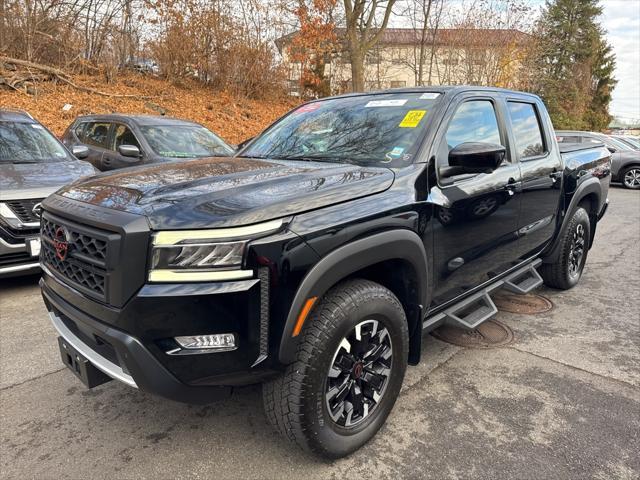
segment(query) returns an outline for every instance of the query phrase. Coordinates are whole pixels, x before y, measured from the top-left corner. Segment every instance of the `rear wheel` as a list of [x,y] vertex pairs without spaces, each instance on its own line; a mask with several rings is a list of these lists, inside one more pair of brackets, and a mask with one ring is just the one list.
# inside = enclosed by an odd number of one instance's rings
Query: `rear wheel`
[[580,206],[575,211],[565,231],[559,241],[561,242],[561,250],[558,260],[554,263],[544,264],[540,267],[539,271],[546,285],[552,287],[560,289],[569,289],[576,285],[580,279],[586,262],[590,239],[591,232],[589,215],[585,209]]
[[336,286],[324,296],[306,321],[294,363],[289,366],[283,375],[263,385],[263,397],[267,419],[282,434],[306,450],[332,458],[339,458],[355,451],[371,439],[383,424],[392,408],[399,393],[406,369],[408,352],[408,333],[406,317],[401,304],[392,292],[378,284],[365,280],[351,280]]
[[640,166],[632,166],[627,168],[623,171],[621,175],[622,181],[623,186],[628,189],[640,189]]

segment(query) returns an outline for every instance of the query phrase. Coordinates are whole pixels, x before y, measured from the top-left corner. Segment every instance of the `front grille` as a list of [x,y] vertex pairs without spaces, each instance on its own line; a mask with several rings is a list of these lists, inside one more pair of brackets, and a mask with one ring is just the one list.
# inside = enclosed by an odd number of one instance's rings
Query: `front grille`
[[40,228],[16,229],[0,223],[0,237],[6,242],[12,244],[23,244],[26,238],[37,237],[40,232]]
[[18,253],[11,253],[0,256],[0,267],[6,267],[19,264],[26,263],[30,261],[33,261],[31,255],[27,252],[20,252]]
[[[58,217],[42,218],[41,225],[42,246],[41,251],[41,260],[45,265],[66,282],[102,301],[106,301],[107,291],[107,261],[109,237],[115,235],[109,232],[103,232],[95,229],[74,224]],[[61,255],[57,255],[55,242],[61,240],[67,243],[66,251]]]
[[[76,257],[80,257],[92,264],[104,267],[106,261],[107,249],[107,241],[72,229],[68,227],[64,227],[69,236],[68,240],[70,252]],[[63,226],[46,219],[42,219],[41,228],[43,237],[53,240],[56,236],[56,231]]]
[[20,220],[24,223],[35,222],[39,222],[40,219],[32,211],[35,205],[42,202],[43,199],[27,199],[25,200],[10,200],[5,202],[8,206]]
[[41,253],[43,262],[74,284],[80,286],[98,294],[102,299],[105,295],[105,285],[106,273],[88,265],[83,265],[81,262],[71,259],[60,260],[56,255],[55,251],[49,243],[43,245]]

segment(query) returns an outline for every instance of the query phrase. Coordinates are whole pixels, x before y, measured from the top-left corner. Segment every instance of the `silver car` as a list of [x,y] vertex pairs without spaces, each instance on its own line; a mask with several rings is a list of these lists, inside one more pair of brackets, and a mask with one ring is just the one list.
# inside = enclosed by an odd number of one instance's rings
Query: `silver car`
[[40,248],[39,229],[40,231],[39,204],[43,199],[64,185],[86,176],[92,175],[97,172],[92,165],[77,158],[89,154],[85,146],[75,149],[73,156],[51,132],[25,112],[0,109],[0,278],[10,276],[34,273],[39,271],[38,259]]

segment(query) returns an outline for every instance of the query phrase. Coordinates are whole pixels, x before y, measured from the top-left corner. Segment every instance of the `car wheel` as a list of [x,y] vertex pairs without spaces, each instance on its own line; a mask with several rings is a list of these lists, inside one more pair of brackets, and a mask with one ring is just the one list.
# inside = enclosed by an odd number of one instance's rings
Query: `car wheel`
[[575,286],[579,282],[586,262],[590,240],[591,231],[589,215],[585,209],[581,206],[576,209],[567,227],[559,241],[561,242],[561,249],[559,259],[554,263],[543,264],[540,268],[539,271],[546,285],[552,287],[560,289],[569,289]]
[[358,449],[373,437],[386,420],[400,391],[406,369],[408,353],[408,331],[406,317],[402,306],[394,294],[379,284],[366,280],[351,280],[335,286],[321,299],[306,321],[294,361],[281,376],[263,385],[263,399],[267,419],[280,433],[304,449],[329,458],[341,458]]
[[640,166],[632,166],[625,169],[622,173],[621,177],[623,186],[628,189],[633,189],[635,190],[640,189]]

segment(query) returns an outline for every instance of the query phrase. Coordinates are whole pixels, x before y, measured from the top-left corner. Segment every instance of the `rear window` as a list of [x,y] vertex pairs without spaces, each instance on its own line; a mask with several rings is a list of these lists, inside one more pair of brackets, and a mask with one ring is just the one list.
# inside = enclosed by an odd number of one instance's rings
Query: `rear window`
[[533,104],[521,102],[508,102],[508,107],[510,114],[517,152],[519,158],[528,158],[543,155],[545,151],[542,131],[536,110]]
[[108,122],[89,122],[83,132],[82,142],[89,145],[104,148],[108,148],[107,142],[110,125]]

